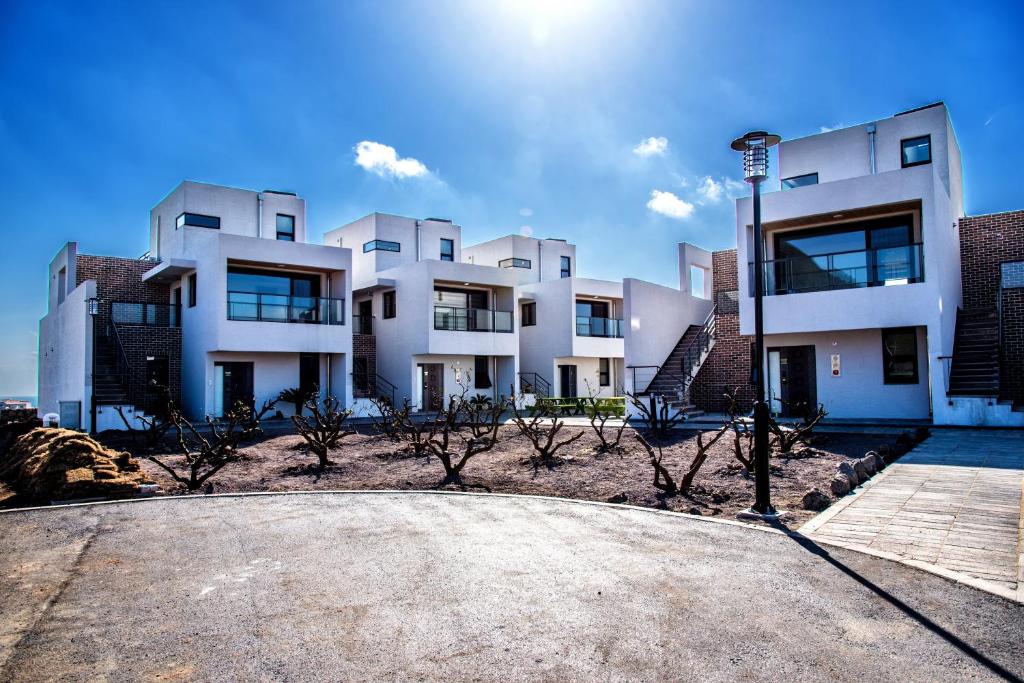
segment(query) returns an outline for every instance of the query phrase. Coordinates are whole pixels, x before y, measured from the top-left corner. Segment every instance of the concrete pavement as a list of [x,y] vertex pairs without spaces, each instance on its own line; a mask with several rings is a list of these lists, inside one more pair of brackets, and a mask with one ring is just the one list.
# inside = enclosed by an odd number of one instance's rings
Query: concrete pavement
[[1024,675],[1024,606],[885,560],[765,530],[649,510],[526,497],[421,493],[318,493],[178,498],[0,513],[0,681],[84,680],[680,680],[1011,680]]
[[960,578],[1024,603],[1024,524],[1022,490],[1024,483],[1024,432],[1017,430],[936,430],[929,438],[850,497],[844,499],[804,525],[800,531],[816,540],[851,548],[882,552]]

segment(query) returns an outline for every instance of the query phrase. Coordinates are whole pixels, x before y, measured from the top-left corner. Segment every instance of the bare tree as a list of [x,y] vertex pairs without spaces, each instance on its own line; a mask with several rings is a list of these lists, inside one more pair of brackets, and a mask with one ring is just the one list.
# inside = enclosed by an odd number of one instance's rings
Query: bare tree
[[314,388],[311,390],[304,390],[298,387],[283,389],[278,396],[278,400],[287,403],[293,404],[295,409],[295,415],[302,416],[303,409],[309,400],[319,395],[319,388]]
[[174,410],[172,403],[168,400],[162,415],[155,415],[148,417],[142,414],[136,414],[133,419],[142,427],[135,426],[124,413],[122,405],[114,407],[127,429],[134,437],[141,436],[145,448],[149,450],[155,449],[162,444],[166,435],[174,425],[169,418],[169,414]]
[[341,410],[341,402],[335,396],[328,396],[321,402],[318,392],[306,401],[305,407],[310,414],[306,417],[300,413],[291,417],[299,434],[307,443],[310,450],[318,457],[318,468],[322,471],[332,464],[328,456],[330,450],[336,448],[342,439],[357,433],[354,429],[348,429],[346,423],[352,413],[351,409]]
[[190,490],[196,490],[225,466],[240,459],[237,449],[240,443],[250,439],[261,433],[260,421],[277,401],[267,401],[258,413],[241,401],[221,418],[206,416],[205,420],[210,430],[210,437],[205,436],[176,409],[171,408],[168,417],[177,432],[179,447],[184,457],[186,471],[180,474],[174,467],[153,456],[149,456],[152,462],[166,471],[176,481]]
[[418,457],[429,455],[429,442],[435,435],[442,416],[438,414],[422,419],[416,419],[413,413],[412,403],[406,399],[402,408],[393,414],[399,437],[408,443],[412,450],[414,455]]
[[[494,401],[490,398],[479,394],[468,398],[466,396],[468,387],[463,386],[458,399],[462,427],[468,428],[475,438],[484,438],[490,432],[490,419],[495,407]],[[504,412],[504,403],[500,406]]]
[[819,422],[828,414],[823,405],[819,404],[813,414],[805,404],[796,408],[803,408],[803,415],[799,423],[793,423],[781,424],[773,418],[769,418],[769,429],[775,437],[774,441],[781,453],[789,453],[797,443],[806,442]]
[[593,390],[589,382],[585,380],[591,405],[587,410],[590,425],[599,439],[600,445],[597,452],[606,453],[620,450],[620,444],[623,432],[628,425],[628,422],[623,415],[621,424],[617,429],[609,428],[609,433],[614,435],[614,440],[608,438],[605,431],[608,420],[616,416],[610,411],[598,409],[598,395]]
[[567,439],[557,440],[558,435],[565,423],[554,417],[549,418],[542,414],[536,414],[528,419],[523,417],[513,401],[513,420],[520,432],[532,445],[536,455],[531,455],[531,461],[535,470],[539,469],[540,464],[550,468],[559,462],[556,458],[556,453],[559,449],[576,441],[584,435],[584,431],[580,431],[575,435]]
[[753,455],[753,441],[754,435],[750,428],[749,421],[743,418],[739,413],[737,393],[739,388],[725,390],[723,395],[727,403],[726,411],[729,417],[727,424],[733,432],[733,443],[734,455],[748,473],[753,473],[755,468],[755,461]]
[[708,442],[704,443],[704,432],[698,433],[696,441],[697,451],[686,470],[677,484],[670,474],[667,468],[662,464],[663,454],[660,445],[655,456],[654,447],[640,434],[636,432],[635,437],[647,452],[655,472],[653,485],[670,496],[687,493],[700,469],[708,458],[711,447],[730,429],[728,422],[715,432]]
[[450,395],[447,407],[440,408],[431,426],[433,433],[427,441],[428,450],[444,467],[445,477],[438,486],[450,483],[463,484],[461,477],[462,470],[472,458],[482,453],[492,450],[497,443],[501,419],[505,409],[505,400],[491,404],[482,424],[486,424],[486,430],[470,430],[468,434],[463,433],[461,420],[464,410],[462,404],[464,396]]
[[672,408],[668,402],[653,395],[644,397],[634,393],[626,392],[627,397],[632,405],[636,408],[647,431],[662,437],[666,436],[675,426],[685,420],[685,414],[680,410]]

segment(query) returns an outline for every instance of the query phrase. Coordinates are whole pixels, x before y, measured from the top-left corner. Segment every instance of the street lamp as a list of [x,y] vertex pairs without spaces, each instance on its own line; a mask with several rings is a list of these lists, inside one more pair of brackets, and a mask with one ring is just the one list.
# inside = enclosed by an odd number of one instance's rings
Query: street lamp
[[760,185],[768,176],[768,149],[780,143],[780,136],[761,131],[753,131],[733,141],[731,145],[732,149],[743,153],[744,180],[752,185],[753,195],[754,286],[756,382],[756,397],[754,405],[754,453],[755,475],[755,502],[751,509],[754,516],[765,517],[775,517],[777,513],[770,501],[768,429],[769,407],[765,400],[764,355],[763,301],[765,280],[760,197]]

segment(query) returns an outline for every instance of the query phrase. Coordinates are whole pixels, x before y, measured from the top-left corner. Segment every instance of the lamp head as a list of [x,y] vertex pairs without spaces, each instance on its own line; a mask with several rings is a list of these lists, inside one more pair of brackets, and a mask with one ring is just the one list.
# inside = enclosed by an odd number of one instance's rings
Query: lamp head
[[749,184],[765,180],[768,176],[768,149],[778,144],[781,140],[780,136],[761,131],[753,131],[733,141],[731,145],[732,149],[743,153],[744,178]]

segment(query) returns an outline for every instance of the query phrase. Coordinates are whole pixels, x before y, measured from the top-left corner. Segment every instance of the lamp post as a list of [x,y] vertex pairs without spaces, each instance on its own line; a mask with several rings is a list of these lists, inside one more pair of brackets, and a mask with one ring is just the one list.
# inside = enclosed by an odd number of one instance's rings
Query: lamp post
[[768,428],[769,408],[765,399],[763,301],[765,280],[760,197],[760,185],[768,176],[768,149],[780,142],[781,137],[762,131],[753,131],[733,141],[731,145],[732,149],[743,153],[744,178],[752,187],[754,262],[755,359],[756,397],[754,405],[754,433],[755,502],[751,510],[754,516],[775,517],[777,513],[770,501]]

